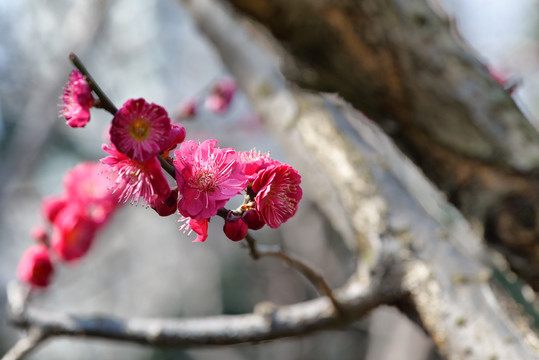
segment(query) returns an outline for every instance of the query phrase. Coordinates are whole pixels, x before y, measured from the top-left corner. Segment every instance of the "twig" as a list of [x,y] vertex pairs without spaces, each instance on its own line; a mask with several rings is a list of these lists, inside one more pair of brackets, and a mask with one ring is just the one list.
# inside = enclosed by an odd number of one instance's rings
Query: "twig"
[[2,358],[1,360],[17,360],[21,359],[32,351],[46,339],[47,337],[42,330],[36,327],[31,327],[26,336],[22,337]]
[[69,59],[73,64],[85,77],[90,87],[95,93],[98,97],[100,101],[102,108],[106,110],[113,115],[115,115],[118,109],[107,96],[99,86],[88,71],[82,62],[74,53],[69,53]]
[[157,156],[162,168],[171,176],[174,178],[175,178],[175,169],[173,165],[172,165],[164,159],[161,155],[157,155]]
[[281,247],[270,246],[261,247],[257,246],[256,241],[249,233],[246,238],[246,240],[250,251],[250,255],[256,260],[263,257],[274,257],[280,259],[306,277],[310,281],[320,294],[328,297],[339,315],[343,317],[345,316],[345,310],[336,298],[330,286],[328,285],[323,276],[302,261],[287,254]]

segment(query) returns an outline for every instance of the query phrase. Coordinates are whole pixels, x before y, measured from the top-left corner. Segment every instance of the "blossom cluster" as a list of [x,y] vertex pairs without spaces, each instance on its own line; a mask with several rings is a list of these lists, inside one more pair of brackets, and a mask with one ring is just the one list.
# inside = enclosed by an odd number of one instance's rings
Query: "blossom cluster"
[[24,254],[18,268],[19,277],[33,285],[43,287],[49,285],[54,269],[53,262],[72,262],[78,260],[86,254],[93,243],[97,233],[109,220],[116,209],[119,205],[118,196],[110,191],[111,182],[107,177],[103,176],[106,166],[98,162],[85,162],[78,165],[66,174],[64,178],[64,191],[61,195],[49,196],[42,201],[42,213],[46,224],[35,227],[31,233],[37,244],[29,248]]
[[[150,207],[163,217],[177,213],[181,215],[181,230],[197,233],[196,242],[204,242],[208,236],[208,221],[217,214],[225,219],[223,231],[233,241],[244,240],[249,229],[257,230],[265,226],[276,228],[295,215],[302,195],[301,178],[297,171],[288,165],[272,159],[269,155],[255,151],[236,151],[231,148],[220,148],[215,138],[199,142],[187,140],[185,128],[172,122],[163,107],[140,98],[127,100],[114,114],[110,128],[110,144],[104,144],[102,148],[109,155],[101,159],[101,165],[85,163],[72,170],[65,178],[65,191],[63,195],[46,199],[43,203],[43,212],[52,228],[52,235],[39,235],[40,243],[26,252],[19,266],[19,277],[35,286],[47,286],[53,270],[52,262],[47,254],[52,253],[60,261],[73,261],[85,255],[93,241],[95,234],[107,221],[119,203],[129,202]],[[90,86],[78,71],[73,71],[64,91],[62,114],[70,126],[84,126],[89,120],[89,109],[93,104]],[[207,101],[216,112],[223,111],[231,100],[235,87],[231,80],[215,86]],[[244,203],[236,209],[225,209],[228,200],[244,192]],[[168,180],[163,169],[171,175]]]

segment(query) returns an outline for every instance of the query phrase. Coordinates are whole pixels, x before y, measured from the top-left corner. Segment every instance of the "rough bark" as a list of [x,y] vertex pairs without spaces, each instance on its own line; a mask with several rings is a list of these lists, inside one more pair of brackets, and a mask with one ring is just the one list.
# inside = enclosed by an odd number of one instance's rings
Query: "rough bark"
[[235,7],[265,26],[286,50],[284,69],[287,78],[303,86],[314,90],[337,93],[380,125],[396,142],[399,146],[473,223],[486,230],[486,239],[496,245],[507,255],[513,268],[538,291],[539,287],[539,177],[539,133],[523,116],[510,97],[489,75],[485,67],[453,32],[449,21],[441,17],[430,8],[427,0],[361,0],[297,0],[228,0]]
[[[289,151],[301,168],[306,186],[311,186],[319,204],[343,235],[364,255],[362,263],[380,264],[375,259],[382,259],[389,254],[408,265],[409,270],[403,280],[404,288],[410,289],[410,297],[401,299],[398,306],[412,317],[416,317],[430,334],[442,353],[450,359],[518,358],[523,359],[538,358],[538,338],[519,314],[508,311],[507,303],[496,298],[490,279],[490,254],[462,217],[424,177],[418,169],[394,146],[392,141],[372,122],[334,96],[316,96],[289,87],[279,73],[273,53],[259,44],[269,43],[260,32],[252,29],[250,35],[225,11],[210,0],[184,1],[201,28],[220,53],[225,64],[236,78],[269,128]],[[359,276],[369,277],[360,267]],[[384,270],[375,266],[373,273]]]

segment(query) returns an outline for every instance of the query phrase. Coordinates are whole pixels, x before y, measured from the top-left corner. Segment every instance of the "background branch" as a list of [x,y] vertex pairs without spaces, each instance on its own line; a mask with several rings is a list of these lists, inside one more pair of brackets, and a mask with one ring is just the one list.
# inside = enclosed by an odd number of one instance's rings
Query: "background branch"
[[270,312],[255,313],[242,315],[218,316],[199,318],[171,319],[129,319],[99,315],[73,315],[30,307],[24,312],[20,314],[11,313],[13,324],[19,327],[39,329],[45,337],[59,336],[86,337],[133,342],[145,345],[179,347],[183,348],[212,345],[227,345],[263,341],[309,333],[318,330],[333,328],[352,322],[363,316],[373,309],[383,304],[390,304],[405,296],[407,290],[399,291],[398,282],[400,271],[396,266],[392,272],[365,287],[355,282],[337,291],[337,299],[347,313],[347,317],[343,318],[336,312],[331,302],[326,297],[288,306],[276,307]]

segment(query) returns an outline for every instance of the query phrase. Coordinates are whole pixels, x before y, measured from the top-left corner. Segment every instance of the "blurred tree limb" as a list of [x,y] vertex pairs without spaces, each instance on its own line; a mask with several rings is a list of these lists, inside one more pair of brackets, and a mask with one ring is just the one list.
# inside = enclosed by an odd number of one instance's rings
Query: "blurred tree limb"
[[451,19],[443,18],[430,7],[437,0],[361,0],[297,0],[228,0],[231,5],[267,28],[285,51],[283,68],[287,78],[303,87],[318,91],[337,93],[372,120],[379,124],[450,200],[481,231],[485,231],[487,241],[497,246],[508,258],[511,265],[535,290],[539,290],[539,133],[521,113],[509,95],[490,76],[486,68],[455,33]]

